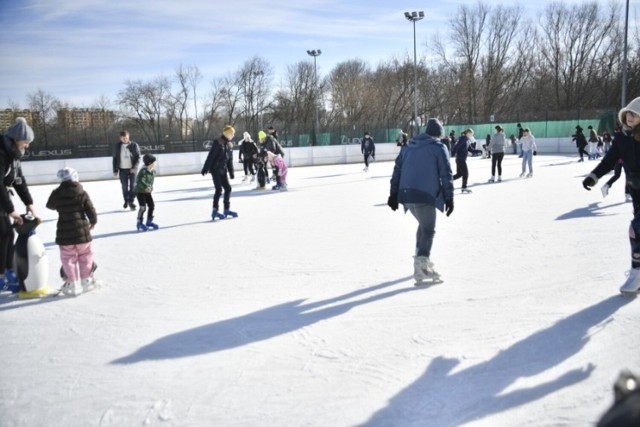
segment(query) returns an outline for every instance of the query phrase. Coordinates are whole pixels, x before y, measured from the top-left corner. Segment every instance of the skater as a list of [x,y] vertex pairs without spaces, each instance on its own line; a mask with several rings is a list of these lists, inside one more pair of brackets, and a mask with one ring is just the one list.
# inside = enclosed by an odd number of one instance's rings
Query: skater
[[613,141],[613,139],[611,133],[607,131],[605,131],[602,136],[602,141],[604,145],[603,149],[605,154],[608,152]]
[[244,176],[243,181],[245,182],[250,179],[250,183],[251,182],[255,181],[255,176],[254,163],[256,156],[258,152],[258,149],[255,143],[251,138],[251,135],[247,132],[243,132],[243,139],[239,146],[239,161],[243,164],[244,172]]
[[453,177],[454,180],[462,177],[462,193],[471,193],[471,190],[467,190],[467,185],[469,173],[466,161],[470,147],[470,138],[473,134],[473,130],[469,128],[463,131],[452,150],[454,157],[455,155],[456,169],[456,173]]
[[23,218],[15,209],[10,193],[13,188],[26,207],[27,212],[31,212],[34,217],[36,216],[33,206],[33,201],[21,168],[21,159],[25,151],[34,138],[34,132],[23,117],[18,117],[13,125],[8,127],[2,138],[2,143],[0,147],[0,173],[3,178],[0,190],[0,288],[16,292],[20,290],[17,278],[13,269],[14,247],[15,234],[11,223],[19,225],[23,224]]
[[510,143],[512,147],[513,153],[513,154],[517,154],[517,145],[516,143],[517,139],[514,134],[511,134],[509,137]]
[[531,178],[533,175],[532,162],[533,155],[537,155],[537,148],[534,137],[531,132],[529,128],[525,128],[523,136],[518,142],[519,145],[521,145],[522,159],[522,171],[519,178],[525,177],[526,170],[527,164],[529,168],[529,174],[526,175],[527,178]]
[[361,142],[361,153],[363,154],[364,158],[365,167],[362,171],[368,172],[369,165],[369,161],[370,157],[375,161],[375,144],[373,139],[370,135],[369,132],[365,132],[363,138]]
[[402,130],[400,130],[400,132],[396,141],[397,142],[397,146],[402,147],[406,146],[408,139],[408,134]]
[[[265,165],[266,183],[271,183],[268,174],[268,170],[266,167],[268,158],[266,152],[269,151],[281,156],[284,158],[285,154],[283,149],[277,138],[277,133],[276,129],[271,125],[267,130],[266,136],[262,145],[264,151],[262,155]],[[272,165],[272,176],[275,180],[278,175],[277,167],[274,165]]]
[[387,204],[394,212],[401,202],[404,206],[405,212],[409,210],[418,222],[416,237],[414,265],[414,277],[416,286],[441,282],[440,276],[434,269],[434,265],[431,259],[431,250],[435,233],[436,215],[436,209],[445,212],[448,217],[454,210],[453,179],[448,153],[445,146],[438,139],[443,136],[444,130],[439,120],[433,118],[428,120],[425,133],[413,137],[397,156],[390,184],[390,193]]
[[597,134],[596,129],[595,131],[591,125],[588,127],[590,136],[589,137],[589,160],[595,160],[601,157],[601,151],[598,146],[601,141]]
[[[524,135],[524,129],[521,124],[522,123],[517,123],[518,135],[518,140],[522,139],[522,138]],[[520,158],[524,157],[523,156],[523,154],[521,150],[519,157]],[[514,153],[515,155],[515,152]]]
[[[492,157],[491,156],[492,152],[490,148],[490,144],[492,138],[490,134],[487,134],[485,138],[485,144],[482,145],[483,151],[482,159],[483,158],[491,159]],[[475,142],[472,147],[474,151],[477,148],[475,144]]]
[[572,141],[575,141],[581,159],[577,162],[583,162],[584,160],[583,155],[587,155],[589,159],[589,155],[585,149],[588,144],[587,140],[583,132],[583,128],[578,124],[575,129],[576,129],[576,133],[572,137]]
[[609,151],[587,177],[582,182],[584,188],[588,190],[595,186],[600,178],[612,170],[620,158],[624,163],[627,183],[632,199],[634,217],[629,228],[629,236],[631,248],[631,268],[627,279],[619,290],[624,293],[636,293],[640,288],[640,152],[638,148],[640,143],[640,97],[633,100],[625,107],[620,110],[618,118],[623,127],[623,133],[615,136],[615,142]]
[[272,190],[281,191],[288,191],[287,183],[286,178],[287,180],[288,169],[286,163],[281,155],[274,153],[270,151],[267,151],[267,157],[269,161],[274,167],[277,174],[275,177],[276,181],[276,185],[272,187]]
[[[152,195],[154,180],[156,173],[155,167],[156,157],[148,153],[143,156],[143,162],[144,166],[138,172],[134,189],[139,205],[136,227],[138,231],[158,230],[159,226],[153,222],[154,217],[155,205]],[[145,211],[147,211],[147,222],[143,223]]]
[[120,137],[120,141],[115,146],[112,159],[114,177],[119,177],[121,185],[124,202],[123,208],[126,209],[128,207],[132,210],[136,209],[134,198],[135,196],[134,189],[136,174],[140,157],[140,149],[137,143],[129,140],[130,135],[128,131],[124,130],[119,133]]
[[72,168],[66,167],[57,171],[57,177],[62,181],[58,187],[52,191],[46,204],[46,208],[58,211],[58,220],[56,226],[56,236],[55,243],[59,246],[61,263],[65,281],[62,287],[62,292],[69,296],[78,296],[95,288],[96,284],[93,274],[95,267],[91,232],[97,223],[97,214],[90,197],[79,182],[78,172]]
[[492,154],[491,177],[489,180],[490,183],[496,182],[496,166],[498,171],[497,182],[502,182],[502,162],[504,157],[506,142],[503,128],[499,125],[495,126],[496,134],[491,137],[488,146],[488,151]]
[[[219,219],[224,219],[229,216],[234,218],[239,215],[235,212],[230,210],[230,197],[232,189],[228,179],[234,179],[234,172],[231,151],[233,147],[232,142],[235,135],[235,129],[229,125],[224,128],[221,136],[213,142],[211,148],[203,166],[201,173],[204,177],[207,173],[211,173],[213,182],[215,187],[215,192],[213,198],[213,207],[211,215],[212,220]],[[224,193],[223,204],[224,210],[221,214],[219,210],[219,200],[224,188]]]

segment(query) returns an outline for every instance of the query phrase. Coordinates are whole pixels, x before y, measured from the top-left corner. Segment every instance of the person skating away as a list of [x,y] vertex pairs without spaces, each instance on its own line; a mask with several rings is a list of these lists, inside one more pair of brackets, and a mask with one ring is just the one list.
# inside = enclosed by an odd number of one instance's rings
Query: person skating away
[[583,156],[586,155],[589,159],[589,154],[585,149],[588,144],[587,140],[583,132],[583,128],[577,124],[576,128],[576,133],[572,136],[572,140],[576,142],[576,146],[578,150],[580,156],[580,160],[577,162],[583,162],[584,160]]
[[404,206],[405,212],[409,210],[419,223],[416,235],[414,266],[414,275],[415,285],[418,286],[441,282],[441,276],[435,271],[431,256],[431,251],[435,233],[436,217],[436,209],[445,212],[448,217],[454,210],[453,179],[448,152],[446,148],[439,140],[445,131],[438,120],[433,118],[428,120],[424,134],[418,135],[410,139],[406,147],[402,148],[396,159],[390,185],[390,194],[388,200],[388,206],[395,211],[401,202]]
[[276,180],[276,185],[272,187],[272,190],[281,191],[288,191],[287,180],[288,168],[284,160],[281,155],[274,153],[270,151],[267,151],[267,155],[269,162],[273,165],[275,170],[277,174],[275,178]]
[[588,126],[589,134],[589,140],[588,138],[589,146],[589,160],[595,160],[601,157],[600,150],[599,151],[598,146],[600,139],[597,134],[596,130],[591,126]]
[[636,293],[640,288],[640,96],[619,111],[618,118],[623,127],[622,135],[616,135],[615,142],[609,151],[587,177],[582,182],[583,187],[588,190],[595,186],[600,178],[612,170],[620,159],[624,162],[627,183],[632,198],[633,210],[633,217],[629,229],[629,236],[631,248],[631,268],[627,279],[620,289],[621,293]]
[[370,158],[375,160],[375,144],[373,139],[370,135],[369,132],[365,132],[361,142],[361,153],[363,154],[364,158],[365,167],[364,167],[363,171],[367,172],[369,167],[369,162]]
[[489,152],[492,154],[491,177],[488,182],[496,182],[496,166],[498,171],[497,182],[502,182],[502,162],[505,154],[506,140],[502,126],[498,125],[495,128],[496,132],[490,140],[488,147]]
[[[535,142],[535,138],[528,127],[523,130],[523,136],[517,143],[521,145],[522,159],[522,167],[521,171],[520,178],[524,177],[531,178],[533,174],[532,162],[533,156],[537,155],[537,147]],[[527,164],[530,172],[526,175],[526,170]]]
[[239,146],[239,160],[243,165],[244,172],[244,176],[243,181],[247,182],[246,181],[250,179],[250,182],[254,182],[255,180],[256,173],[254,169],[254,161],[258,152],[258,148],[248,132],[243,132],[243,139]]
[[462,187],[461,189],[462,193],[471,193],[471,190],[467,189],[469,173],[466,161],[470,147],[470,138],[473,134],[473,130],[469,128],[463,131],[452,150],[455,157],[456,167],[456,173],[453,177],[454,180],[462,177]]
[[129,207],[132,211],[137,208],[134,201],[135,195],[134,189],[136,174],[141,155],[139,145],[129,139],[130,136],[128,131],[120,131],[120,141],[115,145],[112,162],[114,176],[119,177],[124,201],[123,209]]
[[[138,172],[134,189],[139,206],[137,217],[137,222],[136,227],[138,231],[158,230],[159,226],[153,222],[155,209],[155,204],[152,196],[154,181],[156,173],[155,167],[156,163],[156,157],[151,154],[144,154],[143,161],[144,166]],[[144,221],[144,215],[146,211],[147,217],[146,224]]]
[[0,288],[9,290],[15,293],[26,290],[21,288],[13,268],[15,232],[12,225],[20,225],[24,222],[21,214],[16,211],[10,194],[14,189],[29,213],[30,211],[33,216],[37,216],[34,210],[32,197],[21,169],[21,160],[26,150],[35,137],[32,129],[24,118],[18,117],[12,125],[8,127],[1,138],[0,149],[0,175],[2,179],[2,185],[0,185]]
[[95,267],[91,232],[97,223],[97,214],[89,195],[80,183],[77,171],[69,166],[57,171],[57,176],[61,181],[60,185],[51,192],[46,205],[47,208],[58,212],[55,243],[59,246],[61,263],[65,281],[61,291],[66,295],[73,297],[92,290],[96,287],[96,281],[93,275]]
[[[207,173],[211,173],[215,189],[213,200],[213,207],[211,215],[212,220],[219,219],[224,219],[230,216],[234,218],[239,215],[235,212],[230,210],[230,204],[231,186],[228,179],[234,179],[234,174],[233,163],[231,153],[233,146],[232,141],[235,135],[235,129],[231,126],[226,126],[223,130],[222,134],[218,139],[214,140],[204,164],[201,173],[204,177]],[[222,194],[224,188],[224,193],[223,204],[224,210],[221,214],[219,210],[219,200]]]

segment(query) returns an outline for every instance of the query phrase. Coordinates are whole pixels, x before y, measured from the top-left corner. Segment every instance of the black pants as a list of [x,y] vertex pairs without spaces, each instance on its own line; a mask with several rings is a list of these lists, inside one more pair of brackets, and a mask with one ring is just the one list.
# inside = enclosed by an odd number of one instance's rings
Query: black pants
[[497,165],[498,172],[498,176],[502,176],[502,163],[504,156],[504,152],[500,153],[493,153],[492,157],[492,161],[491,176],[495,176],[496,167]]
[[467,187],[467,183],[469,174],[468,169],[466,162],[466,160],[460,160],[456,159],[456,166],[457,170],[455,175],[453,177],[454,180],[462,177],[462,189],[465,189]]
[[250,174],[253,175],[255,174],[254,167],[254,163],[252,158],[247,158],[249,159],[244,159],[243,162],[244,174],[246,175]]
[[585,146],[580,146],[582,147],[578,147],[580,158],[583,159],[583,155],[586,155],[589,159],[589,155],[585,148],[587,147]]
[[364,159],[365,167],[368,167],[369,165],[369,156],[371,156],[371,153],[367,152],[364,152],[363,155],[364,155]]
[[12,268],[13,263],[14,247],[15,234],[10,220],[8,214],[4,213],[0,213],[0,274],[4,274],[7,268]]
[[[145,193],[136,193],[136,197],[139,204],[138,216],[138,220],[142,222],[145,211],[147,211],[147,220],[152,221],[154,217],[155,204],[151,193]],[[146,210],[148,206],[148,211]]]
[[215,188],[215,192],[213,198],[213,209],[219,210],[219,200],[224,188],[223,206],[226,211],[230,208],[230,202],[231,186],[229,182],[227,172],[222,173],[213,173],[212,177]]

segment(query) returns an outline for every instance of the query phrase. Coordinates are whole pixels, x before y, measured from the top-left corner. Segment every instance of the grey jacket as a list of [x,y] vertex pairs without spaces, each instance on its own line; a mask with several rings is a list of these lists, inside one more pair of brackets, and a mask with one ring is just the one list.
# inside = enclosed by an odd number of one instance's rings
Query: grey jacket
[[505,149],[506,141],[504,133],[500,132],[499,132],[494,135],[493,136],[490,143],[488,147],[492,154],[493,153],[504,153]]

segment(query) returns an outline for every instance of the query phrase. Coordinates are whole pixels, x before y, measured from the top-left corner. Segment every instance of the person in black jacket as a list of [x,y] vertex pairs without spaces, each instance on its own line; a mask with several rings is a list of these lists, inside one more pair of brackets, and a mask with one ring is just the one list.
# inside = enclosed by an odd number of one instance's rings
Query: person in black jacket
[[58,219],[56,227],[56,244],[59,245],[61,263],[65,279],[62,291],[65,295],[76,296],[93,289],[96,285],[93,277],[94,265],[94,253],[92,247],[92,237],[91,232],[97,223],[97,216],[96,211],[88,194],[79,182],[78,173],[73,168],[65,167],[56,173],[62,182],[50,195],[46,205],[50,209],[58,211]]
[[572,136],[572,140],[576,142],[576,146],[579,152],[580,158],[579,163],[584,161],[583,155],[587,155],[589,159],[589,154],[585,149],[588,144],[587,140],[583,132],[583,128],[577,124],[576,128],[576,133]]
[[15,123],[7,128],[0,145],[0,174],[3,178],[0,188],[0,287],[9,289],[15,292],[20,291],[17,279],[13,271],[14,240],[15,236],[11,221],[19,226],[24,221],[15,208],[11,197],[12,193],[11,188],[15,189],[19,197],[26,207],[26,211],[36,216],[33,207],[33,201],[21,169],[20,161],[26,149],[35,137],[33,131],[24,118],[18,117]]
[[589,190],[596,185],[599,179],[614,169],[617,163],[622,160],[626,176],[627,185],[632,198],[633,210],[633,217],[628,232],[631,249],[631,268],[627,279],[620,289],[622,293],[636,294],[640,289],[640,97],[630,102],[627,106],[620,110],[618,118],[623,127],[623,132],[615,135],[615,142],[609,151],[587,177],[582,182],[584,188]]
[[134,189],[136,174],[140,158],[140,149],[137,143],[129,140],[129,131],[120,131],[120,141],[115,145],[113,155],[113,169],[114,177],[119,176],[121,184],[124,202],[123,209],[128,207],[134,211],[137,207],[134,201],[135,196]]
[[250,176],[250,182],[254,182],[256,175],[254,168],[254,164],[258,153],[258,149],[255,143],[248,132],[244,132],[243,139],[240,143],[239,148],[239,161],[243,164],[244,172],[244,176],[243,181],[249,180],[249,174]]
[[[222,135],[217,139],[213,143],[203,166],[201,173],[204,177],[207,173],[211,173],[215,188],[215,192],[213,198],[213,209],[211,214],[212,220],[219,219],[225,219],[228,215],[234,218],[239,215],[235,212],[230,210],[230,204],[231,186],[227,174],[228,173],[230,179],[234,179],[233,159],[232,154],[233,145],[232,141],[235,135],[235,129],[231,126],[226,126],[223,130]],[[219,213],[219,200],[224,188],[224,192],[223,205],[224,209],[223,213]]]
[[369,132],[365,132],[363,138],[361,142],[361,153],[363,154],[364,158],[365,167],[363,171],[367,172],[369,167],[369,158],[375,160],[375,144],[373,139],[370,135]]
[[468,167],[466,161],[470,147],[470,139],[473,135],[473,130],[469,128],[464,130],[452,150],[452,155],[455,156],[456,168],[456,173],[453,177],[454,180],[462,177],[462,185],[461,189],[462,193],[471,193],[471,190],[467,189],[467,185],[469,174]]

